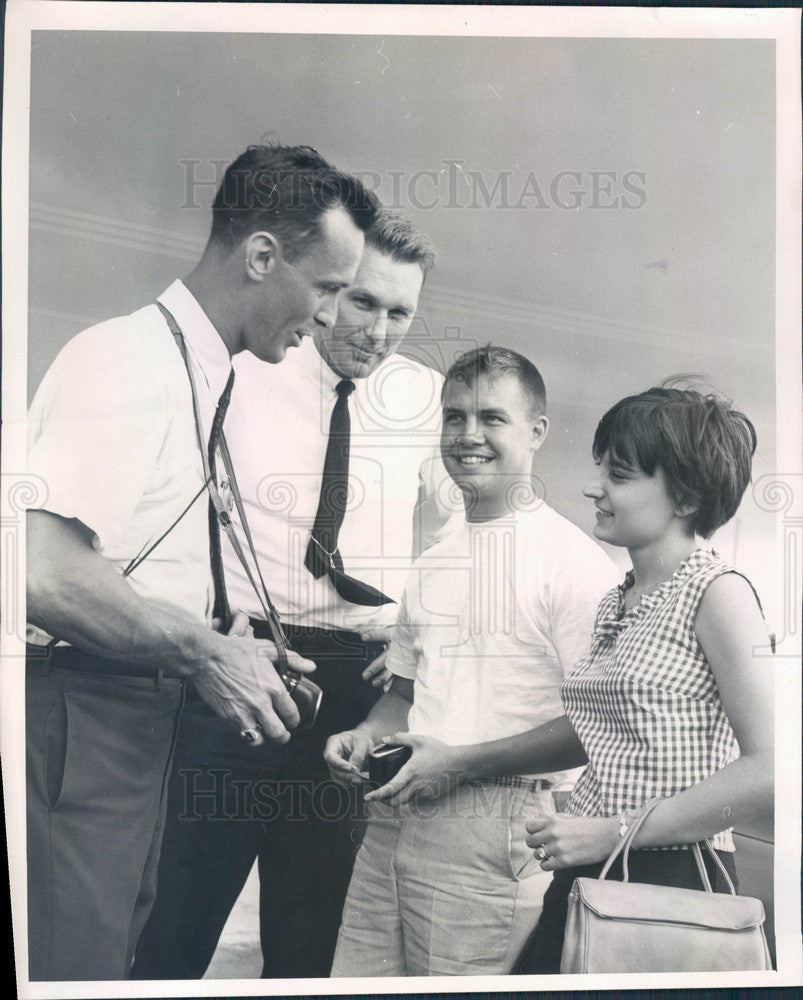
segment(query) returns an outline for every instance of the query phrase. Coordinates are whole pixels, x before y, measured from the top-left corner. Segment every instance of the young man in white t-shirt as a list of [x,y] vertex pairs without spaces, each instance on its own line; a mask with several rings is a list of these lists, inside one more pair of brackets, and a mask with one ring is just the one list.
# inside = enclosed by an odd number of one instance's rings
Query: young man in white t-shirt
[[352,877],[332,972],[332,976],[497,974],[509,972],[538,917],[550,873],[543,873],[525,842],[525,821],[531,814],[555,811],[553,792],[572,778],[565,771],[501,778],[509,771],[494,756],[496,741],[528,732],[563,714],[559,684],[588,648],[598,601],[617,580],[617,570],[595,542],[544,503],[532,487],[532,459],[548,433],[544,382],[533,364],[514,351],[490,346],[461,355],[447,374],[442,393],[443,421],[441,452],[447,471],[461,493],[466,511],[466,523],[420,557],[408,577],[386,663],[393,676],[392,686],[358,728],[330,737],[324,757],[338,781],[362,781],[368,751],[385,738],[412,748],[412,756],[393,779],[369,794],[371,817]]

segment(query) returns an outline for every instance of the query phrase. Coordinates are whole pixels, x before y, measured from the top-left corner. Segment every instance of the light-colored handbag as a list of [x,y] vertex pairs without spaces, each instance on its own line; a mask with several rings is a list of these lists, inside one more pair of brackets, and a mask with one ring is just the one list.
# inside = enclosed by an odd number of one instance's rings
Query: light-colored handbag
[[[705,890],[670,887],[629,882],[628,857],[633,840],[647,815],[660,800],[652,800],[637,816],[608,859],[598,878],[575,878],[568,900],[568,911],[560,970],[562,974],[578,973],[677,972],[770,970],[771,963],[763,927],[765,916],[761,900],[737,895],[727,871],[708,840],[704,842],[729,886],[730,894],[713,892],[699,844],[691,846]],[[624,881],[607,881],[608,870],[621,852]]]

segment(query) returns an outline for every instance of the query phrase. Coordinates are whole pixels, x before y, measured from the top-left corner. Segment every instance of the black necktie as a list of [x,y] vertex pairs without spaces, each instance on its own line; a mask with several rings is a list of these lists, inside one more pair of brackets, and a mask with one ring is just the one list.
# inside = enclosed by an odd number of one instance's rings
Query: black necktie
[[[230,625],[230,611],[227,598],[222,558],[220,531],[220,522],[213,502],[210,496],[208,511],[210,550],[210,558],[214,588],[213,616],[221,620],[221,631],[227,632]],[[234,371],[232,368],[216,409],[212,424],[208,447],[208,459],[211,478],[211,489],[217,489],[216,465],[216,454],[222,430],[223,423],[230,400],[234,379]]]
[[377,606],[395,602],[378,590],[344,573],[342,559],[338,549],[338,536],[344,517],[348,492],[350,425],[348,397],[355,387],[351,380],[341,380],[336,387],[337,398],[332,414],[318,506],[304,561],[306,567],[316,579],[328,575],[337,593],[351,603],[370,606]]

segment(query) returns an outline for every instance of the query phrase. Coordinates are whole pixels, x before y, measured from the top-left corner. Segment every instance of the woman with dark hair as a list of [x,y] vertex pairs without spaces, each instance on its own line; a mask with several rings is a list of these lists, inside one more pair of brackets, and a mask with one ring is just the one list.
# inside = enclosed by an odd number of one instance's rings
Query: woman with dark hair
[[[765,657],[770,645],[757,598],[751,584],[697,538],[708,538],[735,514],[748,483],[757,436],[750,421],[718,397],[693,390],[662,387],[620,401],[602,418],[592,446],[598,471],[583,493],[596,503],[596,538],[627,549],[633,565],[623,584],[608,593],[598,609],[591,649],[561,686],[567,716],[589,761],[570,798],[567,813],[535,818],[527,824],[527,842],[544,870],[555,872],[539,923],[519,972],[558,973],[569,892],[575,877],[595,877],[636,814],[648,800],[661,799],[638,831],[630,857],[630,881],[700,888],[700,878],[689,845],[709,837],[734,881],[732,826],[748,827],[771,816],[773,787],[772,675]],[[706,858],[714,886],[721,877],[710,857]],[[620,857],[607,877],[622,879]],[[567,753],[572,739],[562,730]]]

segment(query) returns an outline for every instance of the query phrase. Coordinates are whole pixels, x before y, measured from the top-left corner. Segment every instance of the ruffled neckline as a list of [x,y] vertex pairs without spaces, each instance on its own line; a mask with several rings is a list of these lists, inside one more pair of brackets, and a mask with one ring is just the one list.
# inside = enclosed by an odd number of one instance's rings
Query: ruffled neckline
[[625,593],[633,586],[635,581],[632,569],[627,572],[623,583],[617,586],[612,595],[615,599],[610,602],[609,613],[599,619],[594,630],[595,634],[604,635],[615,635],[634,622],[639,620],[656,607],[663,603],[669,594],[676,589],[685,580],[709,562],[720,557],[714,550],[698,547],[683,561],[667,580],[663,581],[657,588],[641,597],[638,603],[628,610],[624,608]]

